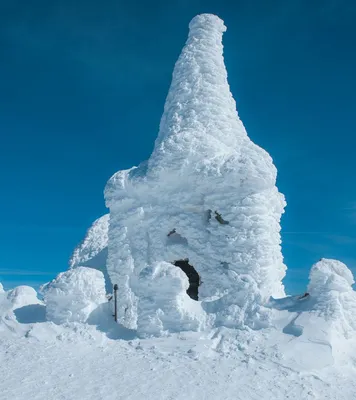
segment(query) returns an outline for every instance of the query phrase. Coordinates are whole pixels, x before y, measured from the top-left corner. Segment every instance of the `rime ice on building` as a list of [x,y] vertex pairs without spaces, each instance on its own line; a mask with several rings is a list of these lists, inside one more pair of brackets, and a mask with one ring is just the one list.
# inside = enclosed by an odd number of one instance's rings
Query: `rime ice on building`
[[[143,335],[146,329],[139,320],[148,320],[157,327],[156,334],[171,329],[175,317],[177,329],[203,329],[206,325],[249,326],[256,328],[268,325],[269,311],[262,306],[270,296],[284,296],[282,281],[285,271],[280,246],[280,218],[285,206],[284,196],[276,188],[276,170],[270,156],[250,140],[236,110],[236,105],[229,88],[223,56],[222,36],[226,28],[222,20],[213,15],[203,14],[191,20],[188,39],[174,69],[172,82],[166,101],[158,135],[151,157],[138,167],[118,172],[108,181],[105,192],[106,203],[110,210],[107,271],[113,284],[117,283],[119,288],[119,321],[130,329],[142,325]],[[178,312],[171,322],[167,309],[170,303]]]

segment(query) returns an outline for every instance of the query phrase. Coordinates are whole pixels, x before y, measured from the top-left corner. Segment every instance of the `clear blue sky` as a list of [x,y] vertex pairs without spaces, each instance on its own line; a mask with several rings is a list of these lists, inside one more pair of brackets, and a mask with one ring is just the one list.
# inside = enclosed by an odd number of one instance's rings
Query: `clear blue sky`
[[186,39],[189,20],[198,13],[209,12],[220,16],[229,28],[224,37],[225,55],[230,85],[242,119],[251,138],[271,154],[279,171],[278,187],[286,196],[288,204],[282,223],[283,252],[289,269],[285,283],[289,293],[302,292],[305,287],[310,266],[321,257],[339,258],[356,271],[356,187],[355,183],[356,161],[355,153],[356,139],[356,27],[356,3],[351,0],[248,0],[111,1],[86,1],[2,0],[0,4],[0,244],[0,281],[7,287],[23,284],[37,285],[47,281],[65,269],[71,252],[93,220],[105,213],[103,189],[107,180],[115,171],[135,165],[149,156],[155,139],[174,64]]

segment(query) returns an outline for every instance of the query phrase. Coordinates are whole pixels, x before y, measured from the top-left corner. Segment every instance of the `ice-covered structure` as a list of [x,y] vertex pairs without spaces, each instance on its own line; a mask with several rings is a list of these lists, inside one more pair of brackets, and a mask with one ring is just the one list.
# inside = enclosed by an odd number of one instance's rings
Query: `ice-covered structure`
[[105,293],[105,283],[103,274],[96,269],[83,267],[79,267],[59,274],[54,280],[48,283],[41,288],[46,305],[46,316],[47,320],[52,321],[57,324],[69,322],[86,322],[91,313],[99,306],[107,301]]
[[97,219],[87,231],[83,240],[75,249],[70,259],[69,263],[70,269],[76,268],[81,266],[98,269],[100,271],[104,274],[106,290],[109,294],[112,290],[112,286],[108,275],[106,265],[107,261],[108,231],[110,215],[106,213],[105,215]]
[[144,289],[155,278],[151,270],[156,263],[165,262],[165,273],[172,278],[158,281],[150,296],[160,313],[155,297],[161,296],[160,290],[181,296],[181,289],[185,284],[185,277],[175,272],[178,267],[189,277],[188,295],[199,301],[192,312],[192,302],[183,305],[186,314],[196,315],[199,306],[209,315],[209,323],[237,326],[245,324],[258,328],[268,323],[268,311],[262,305],[271,295],[278,297],[285,295],[281,281],[285,273],[280,244],[280,218],[285,206],[284,196],[276,188],[276,169],[269,154],[250,140],[236,110],[236,105],[229,88],[223,56],[222,34],[226,29],[222,20],[211,14],[202,14],[191,20],[188,39],[176,64],[153,152],[149,160],[138,167],[118,172],[108,181],[105,192],[106,203],[110,210],[110,218],[107,267],[111,282],[119,286],[119,322],[130,328],[139,327],[144,293],[138,286],[138,280]]

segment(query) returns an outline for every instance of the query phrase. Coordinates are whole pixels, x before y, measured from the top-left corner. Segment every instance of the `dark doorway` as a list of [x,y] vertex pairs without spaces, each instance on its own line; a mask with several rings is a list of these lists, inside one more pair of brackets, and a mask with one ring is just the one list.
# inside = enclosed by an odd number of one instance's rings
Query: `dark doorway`
[[189,287],[186,292],[193,300],[198,300],[198,290],[200,283],[200,277],[196,270],[195,271],[194,267],[189,264],[189,259],[186,259],[182,260],[178,260],[173,262],[173,266],[174,265],[178,267],[187,275],[189,282]]

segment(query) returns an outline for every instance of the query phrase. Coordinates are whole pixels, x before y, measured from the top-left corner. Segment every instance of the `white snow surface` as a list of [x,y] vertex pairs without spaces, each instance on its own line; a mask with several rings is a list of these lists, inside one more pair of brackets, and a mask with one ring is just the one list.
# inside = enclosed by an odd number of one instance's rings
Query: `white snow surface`
[[[356,397],[356,345],[354,336],[345,337],[334,335],[334,343],[317,339],[324,329],[335,329],[333,325],[327,325],[323,317],[303,310],[311,307],[305,305],[312,299],[302,300],[292,297],[276,300],[271,326],[260,330],[217,328],[202,332],[165,333],[164,337],[139,338],[137,333],[114,323],[107,303],[100,305],[86,324],[75,322],[58,325],[44,319],[44,304],[30,304],[13,310],[8,299],[16,293],[26,294],[22,289],[11,293],[5,292],[0,294],[0,400],[78,400],[127,400],[167,400],[200,399],[233,400],[274,400],[297,399],[350,400]],[[185,289],[187,282],[184,276],[176,273],[169,264],[158,264],[146,272],[145,285],[151,280],[158,282],[163,279],[175,280],[178,287]],[[290,326],[297,316],[306,316],[305,325],[313,326],[313,330],[301,332]],[[333,349],[338,339],[337,349],[345,349],[344,357],[339,357]],[[32,292],[29,301],[33,301]]]
[[37,293],[32,287],[28,286],[22,285],[8,291],[7,294],[7,299],[12,305],[12,309],[14,309],[28,305],[33,304],[41,303],[37,297]]
[[264,305],[270,296],[284,297],[284,289],[281,282],[286,272],[280,246],[280,220],[285,204],[284,196],[276,188],[276,170],[270,156],[250,140],[236,110],[236,105],[229,88],[223,56],[222,35],[226,29],[222,21],[214,15],[202,14],[192,20],[187,42],[175,66],[154,150],[148,161],[129,170],[118,172],[108,181],[105,192],[106,203],[110,210],[107,270],[112,283],[119,286],[119,321],[128,328],[136,329],[138,323],[138,293],[144,293],[133,286],[142,270],[161,262],[172,262],[187,259],[200,275],[199,299],[211,326],[242,327],[246,325],[258,329],[269,324],[271,313]]
[[94,310],[107,301],[105,293],[105,283],[103,274],[99,271],[91,268],[79,267],[59,274],[55,279],[42,287],[42,291],[46,305],[46,314],[47,320],[52,321],[57,324],[62,324],[68,322],[86,322],[89,317]]

